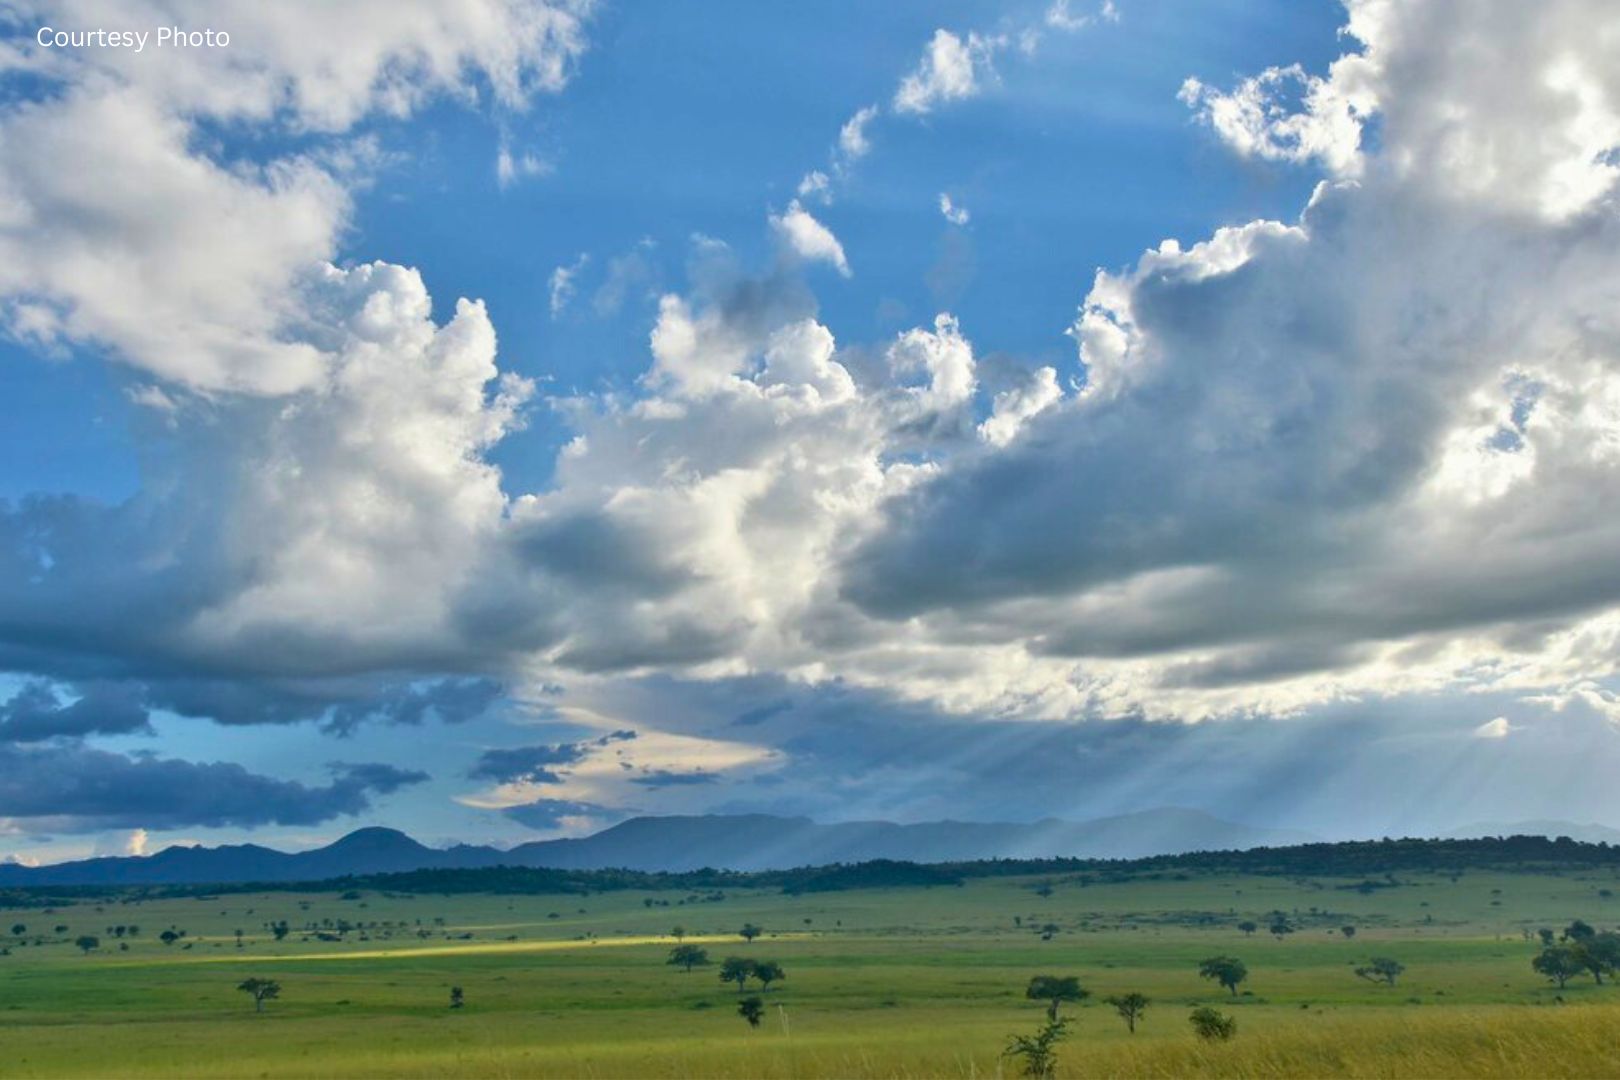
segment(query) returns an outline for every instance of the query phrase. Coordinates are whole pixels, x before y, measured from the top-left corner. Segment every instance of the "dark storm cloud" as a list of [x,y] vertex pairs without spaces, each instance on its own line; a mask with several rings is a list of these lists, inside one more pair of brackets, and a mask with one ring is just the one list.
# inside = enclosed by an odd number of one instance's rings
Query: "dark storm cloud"
[[498,783],[522,782],[537,783],[561,783],[563,777],[551,767],[575,764],[584,758],[589,750],[584,743],[566,743],[485,751],[467,775],[472,779],[489,780]]
[[464,723],[485,714],[500,698],[504,689],[499,681],[482,678],[452,678],[421,685],[400,687],[379,698],[368,701],[345,703],[334,707],[323,723],[324,728],[334,734],[348,734],[363,722],[418,725],[431,718],[449,724]]
[[147,707],[227,725],[317,723],[329,734],[348,735],[363,723],[419,724],[432,718],[444,723],[465,723],[494,707],[504,691],[501,682],[483,678],[443,678],[403,682],[364,678],[300,680],[231,679],[198,677],[167,677],[105,685],[104,695],[144,702]]
[[664,769],[656,769],[631,778],[629,782],[648,788],[664,788],[709,785],[717,783],[720,778],[718,774],[699,770],[680,772]]
[[78,746],[27,749],[0,747],[0,817],[20,820],[42,831],[85,832],[111,828],[179,829],[194,827],[252,827],[264,825],[311,825],[370,809],[372,794],[387,794],[428,779],[427,774],[380,764],[333,765],[333,781],[322,786],[271,778],[227,762],[200,763],[148,755],[130,756]]
[[553,767],[577,764],[595,751],[619,742],[634,740],[637,732],[627,729],[619,729],[594,739],[568,743],[546,744],[524,747],[485,750],[468,774],[468,778],[488,780],[498,783],[526,782],[531,783],[561,783],[565,774]]
[[29,682],[9,700],[0,705],[0,743],[31,743],[56,738],[78,738],[91,735],[113,735],[151,732],[148,713],[142,694],[138,688],[115,684],[90,684],[77,688],[80,696],[69,704],[63,704],[53,689],[45,682]]

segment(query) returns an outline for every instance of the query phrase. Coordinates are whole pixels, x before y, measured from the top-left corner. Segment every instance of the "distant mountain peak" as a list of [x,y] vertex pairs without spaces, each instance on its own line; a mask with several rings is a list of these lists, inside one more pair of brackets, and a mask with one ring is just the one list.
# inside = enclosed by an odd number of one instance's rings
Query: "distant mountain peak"
[[351,831],[327,846],[326,850],[354,848],[384,848],[391,847],[430,850],[407,834],[394,828],[379,826],[368,826]]
[[1229,850],[1294,844],[1316,839],[1307,834],[1250,827],[1184,808],[1162,808],[1079,822],[1048,819],[1032,823],[938,821],[910,824],[874,820],[819,824],[805,817],[780,817],[762,813],[634,817],[588,837],[527,842],[506,850],[476,844],[431,849],[397,829],[370,825],[353,831],[324,847],[291,854],[253,845],[171,848],[151,857],[109,857],[35,868],[0,864],[0,885],[190,884],[305,881],[423,869],[458,869],[501,865],[571,869],[691,870],[706,867],[752,870],[886,860],[932,863],[997,858],[1128,858],[1202,850]]

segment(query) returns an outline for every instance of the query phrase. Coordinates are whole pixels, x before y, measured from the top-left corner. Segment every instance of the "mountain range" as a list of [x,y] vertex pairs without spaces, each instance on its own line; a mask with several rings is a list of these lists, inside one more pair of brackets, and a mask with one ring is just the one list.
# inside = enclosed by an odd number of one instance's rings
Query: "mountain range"
[[506,850],[485,846],[429,847],[394,829],[375,827],[361,828],[324,847],[290,854],[255,844],[171,847],[149,856],[103,857],[36,867],[0,864],[0,886],[180,884],[305,881],[432,868],[470,868],[502,865],[570,869],[692,870],[702,868],[761,870],[889,858],[923,863],[1000,858],[1130,858],[1204,850],[1237,850],[1304,843],[1317,839],[1309,834],[1235,824],[1193,809],[1163,808],[1079,822],[1048,819],[1032,823],[937,822],[905,825],[882,821],[818,824],[808,819],[757,814],[635,817],[587,837],[529,842]]

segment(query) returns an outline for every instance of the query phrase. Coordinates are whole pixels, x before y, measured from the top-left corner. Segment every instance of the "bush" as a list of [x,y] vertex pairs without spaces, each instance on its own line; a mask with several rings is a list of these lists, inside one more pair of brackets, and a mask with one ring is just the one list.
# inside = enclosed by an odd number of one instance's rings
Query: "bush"
[[1222,1041],[1231,1039],[1236,1031],[1236,1020],[1211,1007],[1205,1006],[1194,1010],[1189,1017],[1189,1021],[1198,1037],[1212,1041]]

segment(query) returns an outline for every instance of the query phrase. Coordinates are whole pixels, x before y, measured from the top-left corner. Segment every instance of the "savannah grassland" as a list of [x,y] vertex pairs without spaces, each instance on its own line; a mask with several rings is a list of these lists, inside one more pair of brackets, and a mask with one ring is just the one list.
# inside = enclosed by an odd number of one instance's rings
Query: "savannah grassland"
[[[1160,875],[1157,880],[977,879],[958,887],[865,890],[804,895],[734,890],[718,901],[683,892],[536,896],[259,893],[135,902],[100,900],[0,912],[0,1057],[0,1076],[263,1077],[988,1077],[1018,1072],[1000,1053],[1011,1033],[1033,1033],[1044,1009],[1022,995],[1033,974],[1076,975],[1093,997],[1066,1010],[1076,1022],[1060,1053],[1059,1076],[1620,1076],[1620,989],[1579,978],[1561,993],[1533,972],[1524,931],[1581,918],[1605,929],[1620,920],[1620,885],[1607,870],[1561,874],[1399,874],[1400,886],[1359,893],[1343,879]],[[765,1022],[753,1031],[736,1015],[737,989],[720,984],[715,969],[728,954],[778,961],[787,977],[768,991]],[[1244,959],[1251,973],[1238,998],[1197,977],[1197,961],[1220,952]],[[1237,1017],[1237,1036],[1228,1043],[1200,1043],[1186,1022],[1189,1009],[1208,1002]],[[716,963],[688,974],[664,964],[677,923]],[[1100,998],[1132,990],[1153,1000],[1134,1037]],[[1352,973],[1376,954],[1407,966],[1396,988],[1371,985]],[[236,984],[252,976],[277,979],[283,994],[259,1015]],[[325,920],[391,924],[320,942],[301,928]],[[1273,910],[1286,911],[1299,930],[1279,940],[1264,931]],[[134,923],[141,931],[122,952],[108,927]],[[100,936],[101,949],[84,956],[72,943],[81,933]],[[733,931],[752,920],[766,935],[747,945]],[[294,930],[278,944],[265,925],[284,918]],[[448,1008],[451,986],[464,987],[466,1007]],[[165,946],[158,934],[173,926],[187,937]],[[1235,928],[1245,918],[1263,927],[1250,938]],[[9,935],[14,922],[28,926],[24,946]],[[1060,929],[1047,941],[1034,930],[1050,922]]]

